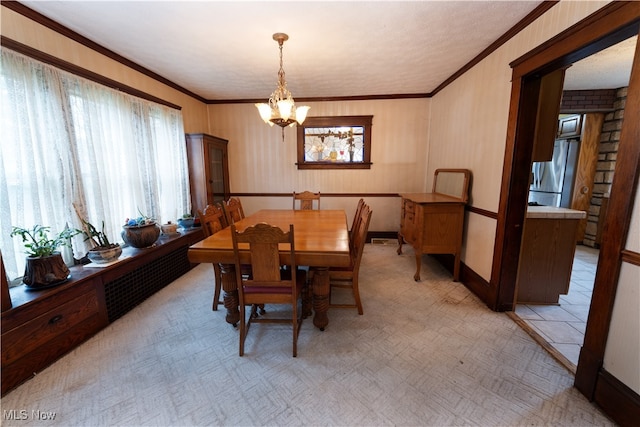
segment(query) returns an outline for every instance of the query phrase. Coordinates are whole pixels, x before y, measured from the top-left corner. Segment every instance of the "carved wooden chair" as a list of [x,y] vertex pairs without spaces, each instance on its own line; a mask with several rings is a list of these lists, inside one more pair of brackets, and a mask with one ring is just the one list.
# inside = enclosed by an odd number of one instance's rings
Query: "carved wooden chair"
[[245,216],[241,202],[238,198],[231,198],[222,206],[224,207],[227,223],[230,225],[244,218]]
[[[314,210],[314,201],[316,202],[316,207],[315,209],[320,210],[320,192],[315,193],[308,191],[298,193],[293,191],[293,209],[306,210]],[[299,202],[297,207],[296,202]]]
[[[204,210],[204,212],[198,209],[198,212],[205,238],[221,230],[227,226],[226,218],[222,206],[218,205],[207,205]],[[223,302],[220,299],[222,279],[219,263],[213,263],[215,285],[212,308],[213,311],[217,311],[218,304]]]
[[356,210],[353,219],[351,228],[349,231],[349,237],[350,247],[353,244],[359,225],[361,218],[361,213],[363,208],[365,204],[364,200],[361,198],[358,202]]
[[[259,223],[246,229],[242,232],[238,232],[235,225],[231,225],[231,229],[236,271],[240,269],[243,264],[251,264],[251,275],[247,277],[236,274],[240,311],[240,332],[239,355],[244,356],[244,345],[250,325],[255,322],[270,323],[291,323],[293,331],[293,357],[297,357],[297,341],[303,317],[304,310],[298,307],[298,302],[302,300],[303,291],[306,286],[306,272],[296,268],[293,224],[289,226],[289,231],[285,232],[279,228],[265,223]],[[257,308],[260,304],[286,304],[291,306],[291,318],[280,318],[258,317]],[[289,267],[286,271],[281,269],[279,244],[288,244],[289,250],[285,261]],[[246,315],[246,307],[251,307],[248,321]],[[239,245],[244,245],[242,252]],[[248,254],[245,250],[248,243]]]
[[205,211],[198,210],[198,212],[205,237],[207,237],[228,226],[224,210],[220,203],[215,205],[207,205],[204,210]]
[[357,308],[359,314],[362,315],[363,311],[359,290],[358,275],[359,277],[359,270],[372,213],[369,205],[363,204],[359,217],[356,233],[354,235],[353,243],[350,247],[351,266],[347,267],[331,267],[329,270],[329,278],[331,291],[336,288],[350,289],[352,292],[354,303],[336,303],[332,302],[332,296],[330,292],[330,307],[343,308]]

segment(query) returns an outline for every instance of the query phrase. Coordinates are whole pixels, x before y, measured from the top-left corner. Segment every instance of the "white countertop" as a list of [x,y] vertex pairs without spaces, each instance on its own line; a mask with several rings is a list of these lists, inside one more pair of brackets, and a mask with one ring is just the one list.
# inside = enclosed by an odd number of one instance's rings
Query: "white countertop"
[[561,208],[548,206],[528,206],[527,211],[526,218],[543,218],[554,219],[584,219],[587,215],[585,211],[574,210],[565,208]]

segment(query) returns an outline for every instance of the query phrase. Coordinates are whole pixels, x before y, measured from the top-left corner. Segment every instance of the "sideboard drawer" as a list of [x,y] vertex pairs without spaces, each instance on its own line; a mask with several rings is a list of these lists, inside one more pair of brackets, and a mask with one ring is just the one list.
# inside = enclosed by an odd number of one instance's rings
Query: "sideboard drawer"
[[414,213],[415,211],[415,203],[410,200],[406,200],[405,198],[404,203],[404,207],[405,213]]
[[94,315],[98,315],[100,311],[96,291],[93,290],[77,297],[11,330],[2,332],[2,365],[10,363],[60,335],[65,333],[78,324]]

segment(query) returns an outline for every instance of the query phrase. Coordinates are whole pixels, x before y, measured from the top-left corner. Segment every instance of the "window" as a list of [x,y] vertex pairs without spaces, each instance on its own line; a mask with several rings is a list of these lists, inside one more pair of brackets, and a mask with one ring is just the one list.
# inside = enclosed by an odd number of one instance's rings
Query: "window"
[[[1,114],[0,125],[3,131],[3,141],[0,145],[0,247],[7,274],[12,279],[23,274],[25,261],[24,248],[18,238],[10,238],[11,226],[30,228],[37,224],[51,227],[51,234],[55,234],[67,227],[82,228],[74,207],[90,222],[98,225],[104,220],[107,234],[112,241],[118,241],[125,219],[143,213],[156,219],[159,223],[174,221],[190,210],[189,182],[182,114],[179,110],[151,102],[120,92],[60,70],[9,50],[1,48],[2,66],[0,73]],[[75,258],[81,258],[88,248],[81,235],[72,240]]]
[[297,137],[297,163],[298,169],[371,169],[371,129],[373,116],[341,116],[337,117],[308,117],[303,124],[298,126]]

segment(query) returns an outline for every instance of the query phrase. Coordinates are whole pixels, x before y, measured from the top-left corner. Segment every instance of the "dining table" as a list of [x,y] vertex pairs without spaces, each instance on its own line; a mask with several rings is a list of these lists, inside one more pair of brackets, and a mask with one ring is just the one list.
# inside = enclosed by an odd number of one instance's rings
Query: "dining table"
[[[287,231],[292,223],[294,227],[295,260],[298,267],[307,266],[312,273],[311,290],[311,305],[313,309],[313,324],[322,331],[329,324],[328,313],[330,298],[329,267],[346,267],[350,266],[349,235],[346,215],[344,210],[284,210],[262,209],[234,223],[239,232],[258,223],[267,223]],[[235,326],[240,318],[235,266],[235,258],[230,227],[226,227],[212,235],[190,246],[188,250],[188,260],[193,263],[219,263],[221,272],[224,307],[227,311],[225,320]],[[248,246],[239,245],[241,264],[250,264]],[[289,244],[282,244],[280,248],[281,262],[286,265],[289,255]]]

